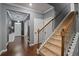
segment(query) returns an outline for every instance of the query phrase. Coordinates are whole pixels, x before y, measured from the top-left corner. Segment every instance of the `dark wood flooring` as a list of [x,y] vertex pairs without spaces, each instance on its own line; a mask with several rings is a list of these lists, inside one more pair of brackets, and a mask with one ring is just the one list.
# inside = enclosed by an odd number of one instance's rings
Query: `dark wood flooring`
[[37,56],[37,49],[38,45],[37,44],[33,46],[29,47],[26,43],[23,37],[17,37],[14,42],[9,43],[7,47],[7,51],[1,54],[1,56]]

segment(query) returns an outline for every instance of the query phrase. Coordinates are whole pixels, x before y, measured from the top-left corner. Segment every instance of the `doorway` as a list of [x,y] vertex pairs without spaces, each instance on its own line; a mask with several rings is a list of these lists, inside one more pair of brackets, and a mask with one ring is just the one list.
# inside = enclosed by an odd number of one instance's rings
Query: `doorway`
[[21,36],[21,32],[22,28],[21,27],[21,23],[17,22],[15,22],[14,25],[15,37],[20,36]]

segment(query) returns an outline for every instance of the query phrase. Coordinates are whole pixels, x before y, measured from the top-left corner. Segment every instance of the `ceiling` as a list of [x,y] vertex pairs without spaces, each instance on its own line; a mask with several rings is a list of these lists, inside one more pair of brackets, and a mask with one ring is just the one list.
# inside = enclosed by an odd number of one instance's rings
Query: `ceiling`
[[44,13],[48,12],[49,10],[53,9],[53,6],[50,5],[46,3],[32,3],[32,6],[29,5],[29,3],[14,3],[12,4],[17,5],[23,7],[28,8],[32,10],[43,14]]

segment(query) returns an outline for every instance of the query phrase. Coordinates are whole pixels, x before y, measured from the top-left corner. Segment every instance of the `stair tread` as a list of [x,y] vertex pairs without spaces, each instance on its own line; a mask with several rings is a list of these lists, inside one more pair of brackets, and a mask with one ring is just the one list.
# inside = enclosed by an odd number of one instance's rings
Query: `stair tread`
[[59,31],[55,32],[55,35],[61,35],[61,33],[62,32]]
[[48,49],[56,54],[56,55],[61,56],[61,48],[58,47],[47,42],[44,46],[44,47],[48,48]]
[[55,35],[50,37],[53,39],[61,40],[61,36],[60,36]]
[[57,46],[59,47],[63,46],[61,44],[61,40],[57,40],[53,39],[54,40],[50,39],[49,38],[48,42]]
[[42,54],[46,56],[56,56],[56,55],[52,53],[52,52],[47,49],[43,47],[41,51],[40,50],[41,54]]

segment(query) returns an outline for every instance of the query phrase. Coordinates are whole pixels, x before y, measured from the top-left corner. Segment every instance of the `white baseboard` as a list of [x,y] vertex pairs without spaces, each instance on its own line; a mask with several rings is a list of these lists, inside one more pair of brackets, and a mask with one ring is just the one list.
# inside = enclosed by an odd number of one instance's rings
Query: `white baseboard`
[[7,48],[5,49],[0,51],[0,55],[4,52],[8,51],[7,50]]
[[33,43],[31,44],[29,45],[31,46],[36,45]]
[[33,43],[29,45],[32,46],[36,44],[39,44],[37,43]]
[[8,41],[6,44],[6,48],[9,43]]

